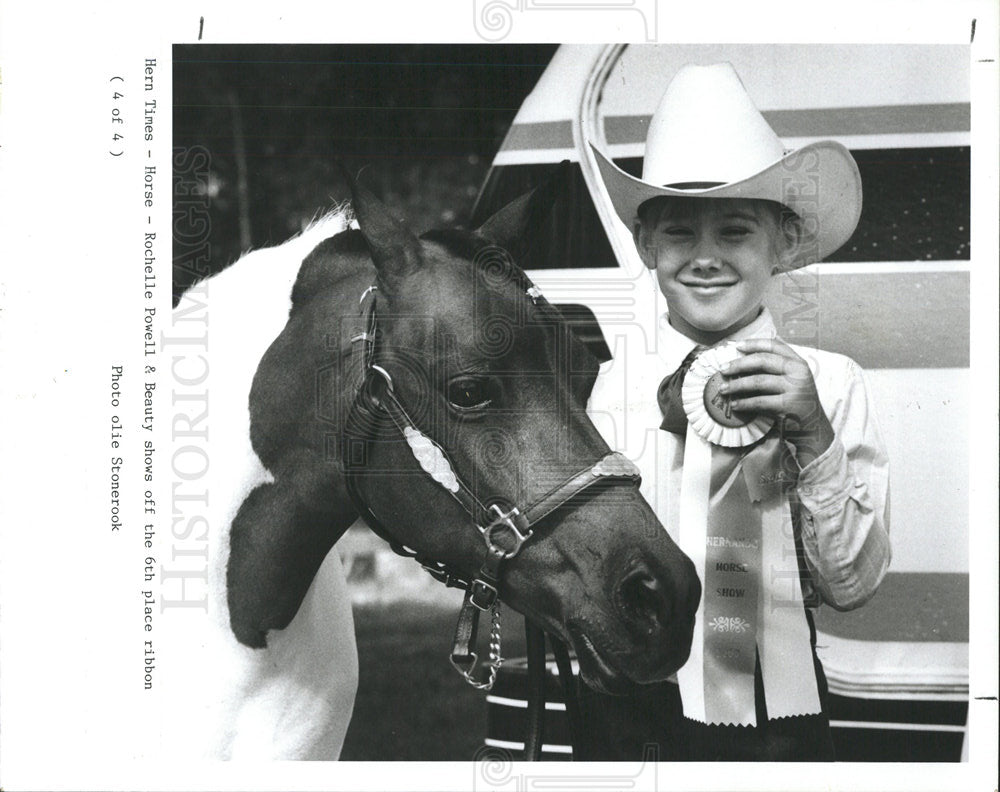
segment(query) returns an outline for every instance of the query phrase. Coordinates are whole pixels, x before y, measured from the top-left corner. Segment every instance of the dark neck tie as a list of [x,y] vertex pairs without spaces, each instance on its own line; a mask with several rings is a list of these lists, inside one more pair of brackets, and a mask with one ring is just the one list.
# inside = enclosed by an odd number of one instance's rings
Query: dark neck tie
[[686,356],[680,365],[674,372],[663,379],[658,389],[657,397],[663,420],[660,428],[667,431],[683,436],[686,432],[688,421],[684,410],[681,392],[682,384],[685,376],[695,359],[706,347],[698,345]]

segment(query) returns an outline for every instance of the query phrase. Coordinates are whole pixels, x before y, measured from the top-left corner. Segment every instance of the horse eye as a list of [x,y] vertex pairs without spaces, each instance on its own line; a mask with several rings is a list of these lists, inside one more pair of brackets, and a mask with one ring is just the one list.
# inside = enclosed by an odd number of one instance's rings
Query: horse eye
[[489,383],[486,379],[465,376],[452,381],[448,387],[448,400],[453,407],[460,410],[470,410],[483,409],[489,406],[493,401],[492,390]]

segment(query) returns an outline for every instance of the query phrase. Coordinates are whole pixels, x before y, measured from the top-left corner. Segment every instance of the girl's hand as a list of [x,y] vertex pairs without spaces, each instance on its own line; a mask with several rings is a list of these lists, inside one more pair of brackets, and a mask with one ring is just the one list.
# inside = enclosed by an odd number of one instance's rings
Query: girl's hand
[[750,339],[737,343],[736,348],[744,355],[721,368],[726,380],[719,392],[730,399],[731,408],[735,411],[768,415],[783,422],[784,438],[795,446],[798,462],[802,468],[823,453],[833,441],[834,432],[821,406],[812,374],[806,361],[779,339]]

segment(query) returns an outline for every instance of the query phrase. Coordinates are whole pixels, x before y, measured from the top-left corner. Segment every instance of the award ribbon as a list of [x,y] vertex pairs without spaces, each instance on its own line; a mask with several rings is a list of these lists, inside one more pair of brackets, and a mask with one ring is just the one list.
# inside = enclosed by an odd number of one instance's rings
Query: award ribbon
[[750,501],[738,453],[721,449],[711,454],[710,500],[705,541],[704,612],[703,639],[705,646],[705,687],[712,697],[715,713],[713,720],[724,722],[742,722],[746,715],[755,711],[753,682],[755,666],[761,542],[759,522],[748,520],[747,507]]
[[688,390],[697,386],[701,395],[725,353],[718,347],[707,351],[701,369],[696,359],[684,381],[685,408],[688,412],[678,515],[680,548],[692,559],[703,583],[703,596],[695,618],[694,637],[689,662],[677,673],[685,716],[709,724],[756,725],[753,672],[759,655],[769,718],[820,712],[808,627],[805,617],[794,538],[786,488],[794,484],[794,477],[786,475],[782,463],[787,452],[776,428],[751,418],[758,428],[742,431],[750,448],[738,448],[734,432],[726,432],[724,445],[713,414],[728,407],[715,397],[703,397],[703,410],[689,409]]

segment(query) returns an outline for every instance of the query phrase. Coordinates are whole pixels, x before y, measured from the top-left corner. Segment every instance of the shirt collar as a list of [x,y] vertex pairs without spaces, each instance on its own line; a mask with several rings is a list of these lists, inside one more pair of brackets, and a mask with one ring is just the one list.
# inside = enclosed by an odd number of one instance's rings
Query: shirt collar
[[[658,352],[667,370],[672,371],[678,367],[686,356],[698,344],[670,325],[667,313],[663,313],[658,320]],[[773,319],[767,307],[763,307],[761,312],[754,321],[717,343],[741,340],[754,337],[774,338],[777,334]]]

